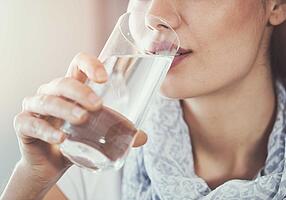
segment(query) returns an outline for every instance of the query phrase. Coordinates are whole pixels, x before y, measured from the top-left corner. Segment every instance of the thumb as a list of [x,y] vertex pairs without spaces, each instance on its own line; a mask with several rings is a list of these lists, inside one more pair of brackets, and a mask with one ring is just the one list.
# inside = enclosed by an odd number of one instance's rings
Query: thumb
[[147,134],[141,130],[138,130],[135,136],[135,140],[133,146],[134,147],[139,147],[143,145],[147,142]]

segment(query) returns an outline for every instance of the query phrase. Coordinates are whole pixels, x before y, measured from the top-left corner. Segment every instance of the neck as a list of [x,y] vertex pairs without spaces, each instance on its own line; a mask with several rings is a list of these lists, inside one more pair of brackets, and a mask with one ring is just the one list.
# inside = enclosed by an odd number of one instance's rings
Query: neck
[[182,105],[185,119],[190,129],[190,134],[192,142],[195,163],[201,163],[212,160],[215,162],[220,162],[219,166],[224,165],[224,171],[226,166],[233,170],[235,166],[245,166],[245,163],[258,163],[258,168],[263,166],[267,155],[267,143],[269,134],[273,124],[275,113],[275,92],[270,70],[270,65],[264,66],[260,65],[252,68],[249,74],[242,80],[222,90],[210,95],[197,97],[183,100]]

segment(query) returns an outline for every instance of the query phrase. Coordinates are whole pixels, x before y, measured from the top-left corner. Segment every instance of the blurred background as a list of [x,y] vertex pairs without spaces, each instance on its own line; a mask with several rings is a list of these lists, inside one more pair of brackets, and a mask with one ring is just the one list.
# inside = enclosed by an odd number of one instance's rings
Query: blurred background
[[71,60],[78,52],[87,52],[96,55],[98,55],[110,33],[118,17],[126,10],[127,6],[128,0],[60,0],[62,1],[48,0],[37,1],[31,0],[0,0],[0,89],[1,93],[0,100],[0,132],[1,136],[0,143],[0,194],[7,182],[15,164],[20,157],[17,141],[13,128],[13,119],[16,114],[21,111],[21,103],[23,98],[34,94],[37,89],[41,84],[46,83],[57,77],[64,75]]

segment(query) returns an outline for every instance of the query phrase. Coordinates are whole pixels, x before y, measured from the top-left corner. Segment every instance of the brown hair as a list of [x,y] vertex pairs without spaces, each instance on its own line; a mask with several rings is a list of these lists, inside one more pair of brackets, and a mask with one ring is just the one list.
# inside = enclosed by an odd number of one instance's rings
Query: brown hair
[[272,73],[274,78],[276,79],[280,79],[284,85],[285,87],[286,85],[286,22],[284,22],[284,23],[274,28],[272,35],[270,50],[271,59]]

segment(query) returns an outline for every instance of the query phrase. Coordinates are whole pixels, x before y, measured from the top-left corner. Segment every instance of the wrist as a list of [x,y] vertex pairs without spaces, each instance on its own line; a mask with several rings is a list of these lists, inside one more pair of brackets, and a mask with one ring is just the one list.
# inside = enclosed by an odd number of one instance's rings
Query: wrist
[[1,197],[1,200],[17,200],[19,199],[32,200],[42,199],[52,186],[55,184],[56,180],[55,181],[51,181],[45,180],[39,176],[26,164],[22,160],[17,163],[17,164],[9,181]]

